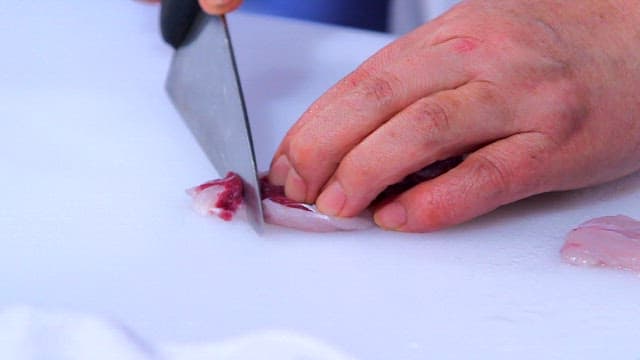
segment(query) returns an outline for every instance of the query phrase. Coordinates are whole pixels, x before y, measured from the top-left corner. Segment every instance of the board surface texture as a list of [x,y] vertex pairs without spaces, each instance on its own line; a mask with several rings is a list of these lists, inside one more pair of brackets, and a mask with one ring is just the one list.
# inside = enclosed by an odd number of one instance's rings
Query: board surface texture
[[[309,234],[269,225],[260,237],[242,220],[229,223],[195,214],[183,189],[217,176],[171,105],[162,87],[172,51],[161,42],[157,26],[157,8],[135,1],[92,2],[76,0],[53,0],[45,2],[8,1],[0,14],[0,42],[3,46],[0,98],[0,200],[0,307],[19,304],[94,312],[115,317],[152,341],[214,341],[255,331],[278,329],[314,336],[360,359],[491,358],[640,358],[640,277],[626,272],[572,267],[561,262],[559,251],[566,233],[588,218],[621,213],[640,219],[640,177],[636,175],[595,188],[539,196],[505,207],[465,225],[430,234],[402,234],[375,229],[357,233]],[[297,117],[318,95],[393,38],[376,33],[245,14],[232,14],[230,24],[253,129],[259,166],[265,169],[280,138]]]

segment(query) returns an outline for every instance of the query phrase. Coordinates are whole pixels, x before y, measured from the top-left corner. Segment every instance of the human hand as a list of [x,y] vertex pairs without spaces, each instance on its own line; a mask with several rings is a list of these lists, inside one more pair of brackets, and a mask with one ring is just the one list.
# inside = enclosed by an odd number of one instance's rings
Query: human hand
[[547,0],[468,0],[434,21],[426,24],[383,49],[330,89],[309,108],[289,131],[276,152],[270,170],[270,182],[284,186],[287,196],[296,200],[316,203],[321,211],[331,215],[352,216],[364,210],[382,190],[434,161],[465,153],[469,154],[461,164],[437,178],[417,185],[375,209],[374,219],[383,228],[405,231],[430,231],[466,221],[508,203],[539,193],[585,187],[623,176],[640,168],[640,45],[640,3],[634,0],[585,0],[578,2]]
[[223,14],[232,11],[236,9],[241,5],[243,0],[199,0],[200,5],[204,11],[210,14],[217,15]]
[[[206,12],[213,15],[218,15],[230,12],[236,9],[242,4],[243,0],[199,0],[199,3],[202,9]],[[160,2],[160,0],[140,0],[144,2],[156,3]]]

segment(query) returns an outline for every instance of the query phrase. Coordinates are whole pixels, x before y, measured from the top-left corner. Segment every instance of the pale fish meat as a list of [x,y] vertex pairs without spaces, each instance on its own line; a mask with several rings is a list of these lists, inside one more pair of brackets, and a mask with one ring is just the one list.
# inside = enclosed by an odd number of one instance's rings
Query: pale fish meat
[[640,272],[640,221],[622,215],[595,218],[583,223],[569,233],[561,250],[561,256],[567,262],[575,265],[607,267]]
[[[270,184],[266,177],[262,177],[260,182],[265,220],[268,223],[311,232],[319,232],[363,230],[374,226],[371,215],[367,212],[353,218],[342,218],[330,216],[321,213],[312,205],[293,201],[285,197],[283,187]],[[231,220],[242,205],[242,195],[243,187],[241,177],[231,171],[225,178],[209,181],[186,191],[192,196],[194,209],[199,213],[205,215],[215,215],[227,221]]]
[[[349,231],[366,229],[374,226],[371,212],[367,210],[355,217],[336,217],[327,215],[318,211],[315,205],[293,201],[285,196],[283,187],[274,185],[269,182],[267,176],[263,175],[260,179],[260,191],[262,199],[265,219],[267,223],[313,232]],[[233,172],[229,172],[225,178],[210,181],[187,190],[188,194],[192,196],[194,209],[199,213],[205,215],[215,215],[227,221],[231,220],[242,205],[243,184],[241,178]],[[460,156],[436,162],[415,173],[408,176],[402,181],[387,188],[378,198],[377,202],[396,195],[420,182],[426,181],[440,175],[459,164],[464,159]]]

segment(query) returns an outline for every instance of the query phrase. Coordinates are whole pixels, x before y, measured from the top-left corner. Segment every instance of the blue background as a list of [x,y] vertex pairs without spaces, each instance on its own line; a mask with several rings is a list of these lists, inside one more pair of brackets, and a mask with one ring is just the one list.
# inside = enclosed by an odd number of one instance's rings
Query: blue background
[[299,1],[293,0],[246,0],[242,6],[242,10],[251,12],[255,12],[282,16],[299,18],[314,21],[326,22],[336,24],[363,28],[372,30],[385,31],[387,27],[387,18],[388,4],[389,0],[303,0]]

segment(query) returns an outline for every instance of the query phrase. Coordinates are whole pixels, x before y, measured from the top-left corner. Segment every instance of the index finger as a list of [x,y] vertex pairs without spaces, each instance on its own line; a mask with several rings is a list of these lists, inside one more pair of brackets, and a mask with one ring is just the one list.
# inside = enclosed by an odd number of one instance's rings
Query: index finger
[[457,88],[475,78],[466,51],[460,50],[475,46],[475,40],[467,38],[454,38],[433,46],[423,45],[415,41],[404,43],[405,49],[382,50],[320,97],[302,116],[286,136],[274,156],[270,172],[270,179],[274,184],[285,185],[285,194],[296,201],[314,202],[321,188],[333,173],[343,157],[369,134],[402,109],[421,98],[442,90]]

